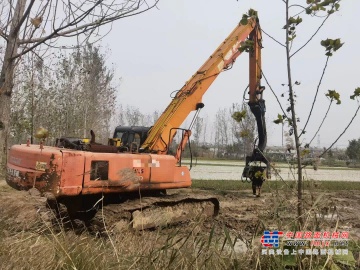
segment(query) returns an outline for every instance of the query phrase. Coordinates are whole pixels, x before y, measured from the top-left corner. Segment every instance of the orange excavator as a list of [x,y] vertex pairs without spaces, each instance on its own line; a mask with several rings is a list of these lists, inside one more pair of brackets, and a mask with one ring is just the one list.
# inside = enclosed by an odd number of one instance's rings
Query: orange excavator
[[[209,58],[175,95],[171,102],[160,117],[152,127],[117,127],[107,146],[95,142],[95,133],[91,131],[91,140],[65,137],[58,139],[55,146],[36,145],[30,143],[12,146],[9,152],[7,167],[7,183],[14,188],[23,190],[34,188],[64,204],[75,213],[91,212],[99,198],[103,199],[102,206],[108,197],[111,205],[115,197],[122,201],[122,209],[132,213],[133,224],[135,219],[134,214],[137,210],[162,206],[166,208],[181,205],[188,205],[187,210],[182,210],[170,217],[176,221],[193,216],[199,212],[195,204],[209,215],[216,215],[220,205],[216,198],[166,195],[158,196],[170,189],[186,188],[191,186],[189,167],[181,165],[181,155],[191,134],[191,125],[189,129],[179,129],[182,123],[193,110],[196,116],[203,106],[202,97],[220,73],[229,69],[244,49],[249,52],[249,105],[257,121],[259,142],[252,155],[247,158],[243,176],[256,180],[259,176],[258,171],[262,172],[268,167],[259,164],[266,161],[262,154],[266,144],[266,134],[264,118],[265,104],[262,96],[264,88],[260,85],[261,73],[261,30],[257,16],[249,16],[246,21],[242,20]],[[169,149],[175,135],[180,131],[183,135],[175,155],[169,154]],[[151,195],[147,202],[143,196],[140,206],[134,202],[126,203],[130,194]],[[135,226],[145,227],[142,223]],[[177,211],[172,209],[173,214]],[[143,215],[141,221],[145,220]]]

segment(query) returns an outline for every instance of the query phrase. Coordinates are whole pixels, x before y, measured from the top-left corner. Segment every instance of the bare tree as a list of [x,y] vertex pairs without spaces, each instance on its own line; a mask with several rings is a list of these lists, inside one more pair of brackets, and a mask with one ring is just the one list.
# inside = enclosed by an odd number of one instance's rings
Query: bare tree
[[37,58],[30,54],[24,57],[20,68],[22,74],[17,77],[16,86],[12,95],[11,128],[10,140],[16,143],[30,137],[32,142],[34,130],[40,127],[46,128],[49,132],[49,143],[59,136],[88,137],[90,129],[95,130],[98,139],[108,139],[110,120],[114,111],[115,103],[115,88],[113,84],[113,70],[106,67],[105,62],[106,55],[100,52],[100,47],[88,44],[84,47],[69,55],[61,54],[58,63],[53,64],[51,70],[43,67],[36,62]]
[[124,112],[127,125],[132,126],[143,125],[145,116],[140,112],[139,108],[138,108],[131,106],[127,106],[125,112]]
[[1,42],[5,50],[1,51],[0,96],[0,147],[2,155],[2,159],[6,156],[7,138],[9,132],[10,110],[11,97],[13,90],[15,70],[20,58],[41,45],[47,47],[53,47],[64,46],[64,43],[60,44],[61,39],[68,38],[68,42],[77,45],[72,47],[80,46],[88,42],[94,42],[98,40],[103,36],[99,31],[100,27],[108,26],[106,30],[110,31],[112,23],[117,20],[136,15],[147,11],[155,7],[159,0],[153,0],[149,1],[143,0],[87,1],[83,0],[73,1],[66,1],[52,0],[46,1],[6,0],[1,2],[0,7],[0,32]]
[[255,135],[256,125],[256,121],[254,116],[251,112],[249,107],[244,102],[242,105],[235,103],[230,110],[230,113],[233,119],[232,124],[232,132],[235,139],[237,143],[243,147],[244,160],[247,154],[248,156],[253,150],[254,145],[256,136]]
[[203,133],[204,125],[204,119],[200,117],[199,116],[196,120],[194,127],[194,136],[193,134],[195,144],[198,145],[200,141],[201,134]]
[[231,134],[230,123],[230,117],[227,108],[223,108],[218,110],[215,116],[215,135],[214,140],[215,138],[215,144],[217,148],[218,154],[221,154],[220,150],[224,151],[225,147],[230,143]]

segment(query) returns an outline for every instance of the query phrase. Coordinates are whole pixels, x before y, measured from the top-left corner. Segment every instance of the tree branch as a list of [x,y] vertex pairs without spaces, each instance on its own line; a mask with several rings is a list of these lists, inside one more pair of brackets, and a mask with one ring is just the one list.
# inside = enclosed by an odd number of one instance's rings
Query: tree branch
[[286,116],[286,114],[277,96],[269,83],[265,75],[261,69],[261,73],[270,89],[275,97],[284,115]]
[[313,100],[313,101],[310,112],[309,113],[307,120],[300,135],[299,134],[299,138],[301,137],[305,130],[312,114],[313,109],[316,101],[320,86],[326,70],[329,59],[329,56],[327,56],[326,62],[324,67],[323,70],[320,80],[318,84],[315,96]]
[[1,29],[0,32],[0,36],[6,40],[7,41],[8,41],[8,37]]
[[323,119],[316,132],[313,137],[308,144],[310,147],[310,145],[320,130],[324,122],[327,117],[329,111],[331,107],[333,100],[331,99],[330,103]]
[[[155,7],[160,0],[156,0],[153,5],[149,6],[145,9],[137,12],[133,12],[140,8],[141,1],[137,1],[136,6],[132,5],[130,9],[120,14],[115,15],[107,18],[105,17],[89,23],[87,23],[81,26],[66,30],[63,30],[77,24],[85,18],[95,7],[95,5],[90,9],[85,12],[79,17],[75,20],[65,25],[54,30],[52,33],[45,37],[23,40],[21,40],[17,43],[22,44],[34,44],[28,48],[20,53],[14,56],[13,59],[21,56],[25,54],[38,46],[48,40],[59,37],[67,37],[73,33],[82,34],[87,31],[92,30],[95,28],[108,24],[116,20],[137,15],[145,12]],[[96,4],[102,3],[101,1],[97,1]]]
[[262,29],[261,30],[262,32],[270,38],[280,45],[284,47],[287,47],[279,41],[277,40],[273,37],[268,34]]
[[312,40],[322,27],[326,21],[330,16],[330,14],[328,14],[324,20],[315,32],[309,39],[306,43],[293,53],[289,56],[292,57],[301,50]]
[[345,128],[344,130],[338,137],[330,146],[331,147],[329,147],[318,157],[321,157],[331,149],[334,145],[343,135],[347,130],[352,123],[354,119],[355,119],[360,108],[360,103],[354,115],[349,123]]
[[17,26],[15,27],[14,32],[15,33],[17,33],[20,29],[20,28],[26,19],[27,19],[33,5],[35,1],[36,0],[31,0],[31,1],[27,9],[20,20]]

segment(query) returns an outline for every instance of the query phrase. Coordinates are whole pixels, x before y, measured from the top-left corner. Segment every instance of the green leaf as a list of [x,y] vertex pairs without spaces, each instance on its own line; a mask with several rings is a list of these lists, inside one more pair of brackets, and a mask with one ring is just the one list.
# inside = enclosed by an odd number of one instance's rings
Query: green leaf
[[240,46],[239,51],[242,52],[252,52],[254,49],[254,42],[251,40],[247,40],[245,41],[240,43]]
[[326,52],[325,55],[330,57],[331,56],[334,54],[332,53],[338,50],[342,47],[344,43],[343,44],[339,38],[337,39],[330,39],[322,40],[320,44],[321,44],[321,46],[325,47]]
[[248,22],[247,18],[242,18],[240,22],[241,25],[247,25],[248,23]]
[[297,35],[292,35],[294,36],[288,37],[288,41],[292,41],[296,36]]
[[325,39],[327,40],[322,40],[321,43],[322,46],[326,47],[330,45],[330,43],[329,39]]
[[240,122],[246,117],[246,110],[242,110],[242,111],[239,112],[239,111],[233,113],[232,116],[232,117],[235,121],[239,123]]
[[330,98],[331,100],[335,100],[338,102],[335,104],[341,104],[340,95],[336,90],[328,90],[328,93],[324,95]]
[[308,149],[304,149],[300,152],[300,156],[303,157],[307,156],[310,152],[310,150]]
[[248,16],[253,17],[257,17],[258,16],[258,12],[257,11],[253,9],[249,9],[248,14]]
[[356,88],[354,91],[354,95],[352,95],[351,94],[350,99],[353,99],[354,101],[355,97],[356,97],[360,96],[360,87]]
[[278,118],[273,121],[275,124],[283,124],[284,120],[283,116],[280,114],[278,114]]

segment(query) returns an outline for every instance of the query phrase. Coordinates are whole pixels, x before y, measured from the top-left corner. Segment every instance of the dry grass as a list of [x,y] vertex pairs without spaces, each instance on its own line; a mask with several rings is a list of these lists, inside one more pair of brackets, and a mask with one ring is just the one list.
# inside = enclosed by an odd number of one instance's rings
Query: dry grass
[[[245,234],[240,230],[229,229],[224,220],[216,220],[210,223],[199,219],[176,227],[161,228],[150,231],[117,231],[113,228],[108,228],[107,234],[100,236],[88,231],[86,227],[82,230],[73,230],[63,225],[63,220],[54,219],[50,222],[46,215],[46,209],[37,208],[33,209],[37,204],[34,198],[24,197],[21,202],[0,207],[0,255],[1,269],[158,269],[286,269],[347,269],[356,269],[339,264],[331,257],[297,257],[293,256],[289,262],[289,257],[281,256],[262,256],[259,239],[265,229],[296,230],[296,222],[291,211],[297,201],[292,200],[291,190],[272,190],[271,206],[268,210],[257,212],[259,223],[250,236]],[[307,210],[303,216],[306,223],[306,230],[330,230],[343,226],[333,200],[310,192],[306,206]],[[246,253],[241,253],[234,247],[240,238],[246,243],[247,249]],[[1,187],[0,197],[11,196],[11,192],[5,187]],[[358,243],[354,241],[351,247],[357,259],[359,250]],[[334,214],[332,219],[323,218],[325,214]]]
[[[230,269],[237,256],[231,247],[231,241],[224,236],[206,235],[201,234],[197,224],[191,224],[193,229],[185,233],[174,228],[149,232],[126,232],[114,235],[110,233],[107,238],[97,237],[86,232],[77,235],[72,231],[61,230],[57,232],[43,224],[38,227],[36,232],[30,231],[12,232],[7,223],[5,229],[2,223],[2,234],[0,240],[0,253],[1,269],[211,269]],[[111,236],[112,243],[108,240]]]

